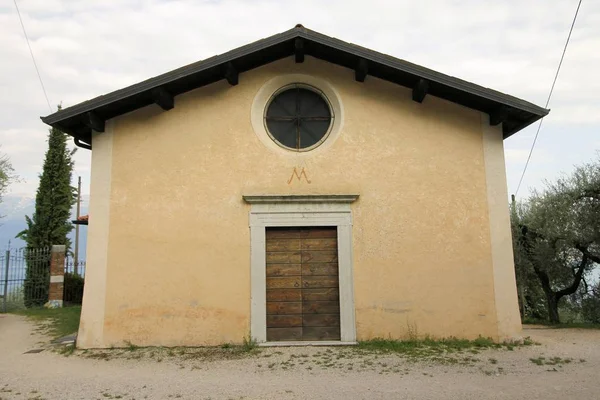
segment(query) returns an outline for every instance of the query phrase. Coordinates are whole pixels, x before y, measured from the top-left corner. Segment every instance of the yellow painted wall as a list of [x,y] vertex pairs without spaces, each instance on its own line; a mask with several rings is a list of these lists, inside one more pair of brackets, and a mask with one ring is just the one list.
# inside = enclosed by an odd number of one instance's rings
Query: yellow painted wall
[[[89,270],[106,268],[106,297],[91,296],[95,282],[87,281],[82,324],[86,324],[86,309],[104,308],[104,328],[79,339],[79,347],[115,346],[128,341],[141,345],[213,345],[225,342],[240,342],[250,331],[250,241],[248,223],[249,205],[243,202],[242,194],[360,194],[359,200],[352,205],[355,301],[358,340],[380,337],[404,337],[411,332],[436,336],[491,337],[496,339],[518,333],[519,325],[499,333],[494,291],[494,279],[481,113],[428,95],[422,105],[411,100],[411,90],[369,76],[363,84],[355,81],[353,71],[307,57],[303,64],[296,64],[291,57],[242,74],[236,87],[222,81],[176,97],[175,108],[165,113],[155,104],[113,120],[107,261],[88,259]],[[264,146],[252,129],[250,114],[253,99],[263,84],[275,76],[288,73],[303,73],[326,79],[337,90],[344,109],[344,125],[339,135],[326,150],[309,155],[277,152]],[[304,167],[310,182],[289,179],[294,167]],[[103,229],[91,211],[90,237]],[[94,153],[104,151],[94,139]]]

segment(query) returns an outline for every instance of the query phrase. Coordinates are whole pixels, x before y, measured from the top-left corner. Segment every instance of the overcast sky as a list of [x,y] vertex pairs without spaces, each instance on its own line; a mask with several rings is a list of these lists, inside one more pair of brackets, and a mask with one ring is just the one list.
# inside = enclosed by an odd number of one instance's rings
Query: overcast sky
[[[226,0],[189,1],[149,0],[17,0],[52,107],[59,103],[70,106],[170,70],[291,28],[297,23],[330,36],[351,42],[543,105],[546,100],[577,4],[577,0],[431,1],[329,0],[276,1]],[[572,165],[596,158],[600,142],[600,1],[584,0],[550,106],[550,116],[546,118],[519,196],[526,196],[531,188],[541,187],[542,181],[572,170]],[[0,2],[0,150],[8,154],[23,182],[12,186],[11,194],[34,194],[46,146],[47,129],[38,116],[50,114],[26,44],[13,1]],[[505,141],[509,194],[515,191],[535,133],[535,124]],[[80,148],[76,156],[76,174],[83,176],[83,193],[89,193],[90,152]]]

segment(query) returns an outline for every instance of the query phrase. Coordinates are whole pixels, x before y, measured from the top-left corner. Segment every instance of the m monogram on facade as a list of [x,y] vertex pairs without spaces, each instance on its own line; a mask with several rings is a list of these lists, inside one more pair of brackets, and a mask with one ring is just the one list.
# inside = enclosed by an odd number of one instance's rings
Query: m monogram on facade
[[302,177],[304,177],[305,181],[309,184],[311,183],[311,180],[309,180],[305,171],[304,167],[301,168],[299,174],[298,172],[298,168],[294,167],[292,174],[287,182],[289,184],[291,184],[294,179],[294,176],[298,181],[302,181]]

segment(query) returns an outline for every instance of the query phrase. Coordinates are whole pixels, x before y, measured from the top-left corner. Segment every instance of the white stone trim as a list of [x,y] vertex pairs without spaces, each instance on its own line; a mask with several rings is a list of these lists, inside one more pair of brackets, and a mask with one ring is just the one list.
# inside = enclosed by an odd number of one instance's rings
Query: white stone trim
[[64,275],[54,275],[50,276],[50,283],[63,283],[64,281]]
[[66,246],[64,245],[52,245],[51,250],[52,253],[65,253],[66,251]]
[[359,195],[243,195],[243,200],[250,204],[267,203],[352,203],[358,199]]
[[507,340],[519,337],[521,330],[521,323],[518,305],[511,233],[504,155],[502,125],[490,126],[488,114],[481,113],[481,117],[487,198],[492,263],[494,286],[494,296],[499,340]]
[[[328,137],[335,125],[336,112],[328,98],[329,97],[318,88],[304,83],[295,82],[281,87],[273,93],[265,106],[263,110],[263,124],[265,130],[271,139],[273,141],[279,146],[286,150],[291,150],[297,152],[303,152],[310,151],[320,146]],[[302,88],[314,92],[322,98],[327,105],[331,116],[330,123],[325,133],[320,140],[311,146],[299,149],[292,149],[277,140],[269,130],[266,123],[267,111],[277,95],[290,89],[294,89],[295,88]]]
[[259,343],[258,346],[263,347],[286,347],[309,346],[350,346],[359,344],[355,341],[353,342],[335,341],[282,341],[278,342],[269,342]]
[[[299,159],[303,159],[307,157],[312,157],[324,151],[332,145],[339,135],[343,127],[344,119],[344,111],[342,101],[337,91],[330,82],[322,78],[311,75],[299,74],[284,74],[273,78],[265,83],[258,91],[254,98],[251,109],[251,121],[254,132],[263,144],[272,151],[280,155],[289,157],[293,156]],[[316,147],[306,151],[297,151],[290,149],[284,148],[275,142],[266,130],[264,122],[264,112],[274,93],[291,84],[304,84],[319,90],[325,96],[333,111],[334,117],[330,130],[323,142]]]
[[77,339],[77,348],[101,348],[109,346],[104,341],[105,308],[107,293],[107,279],[110,224],[110,212],[112,185],[112,166],[113,140],[115,119],[107,120],[104,133],[92,131],[92,141],[93,149],[91,159],[90,195],[89,214],[92,222],[88,225],[87,248],[86,281],[83,296],[81,319]]
[[252,338],[260,343],[266,343],[266,246],[265,231],[267,227],[337,226],[340,305],[340,320],[341,342],[354,343],[356,339],[353,272],[352,243],[352,215],[349,203],[305,203],[275,202],[273,203],[254,203],[251,208],[250,215],[251,263],[251,312],[250,333]]

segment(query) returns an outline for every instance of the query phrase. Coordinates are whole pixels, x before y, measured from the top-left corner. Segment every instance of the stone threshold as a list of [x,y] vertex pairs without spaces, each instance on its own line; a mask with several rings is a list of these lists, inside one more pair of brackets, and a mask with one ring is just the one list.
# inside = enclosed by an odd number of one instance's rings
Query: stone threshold
[[290,347],[313,346],[351,346],[358,345],[358,342],[354,341],[354,342],[328,341],[283,341],[279,342],[266,342],[257,344],[260,347]]

